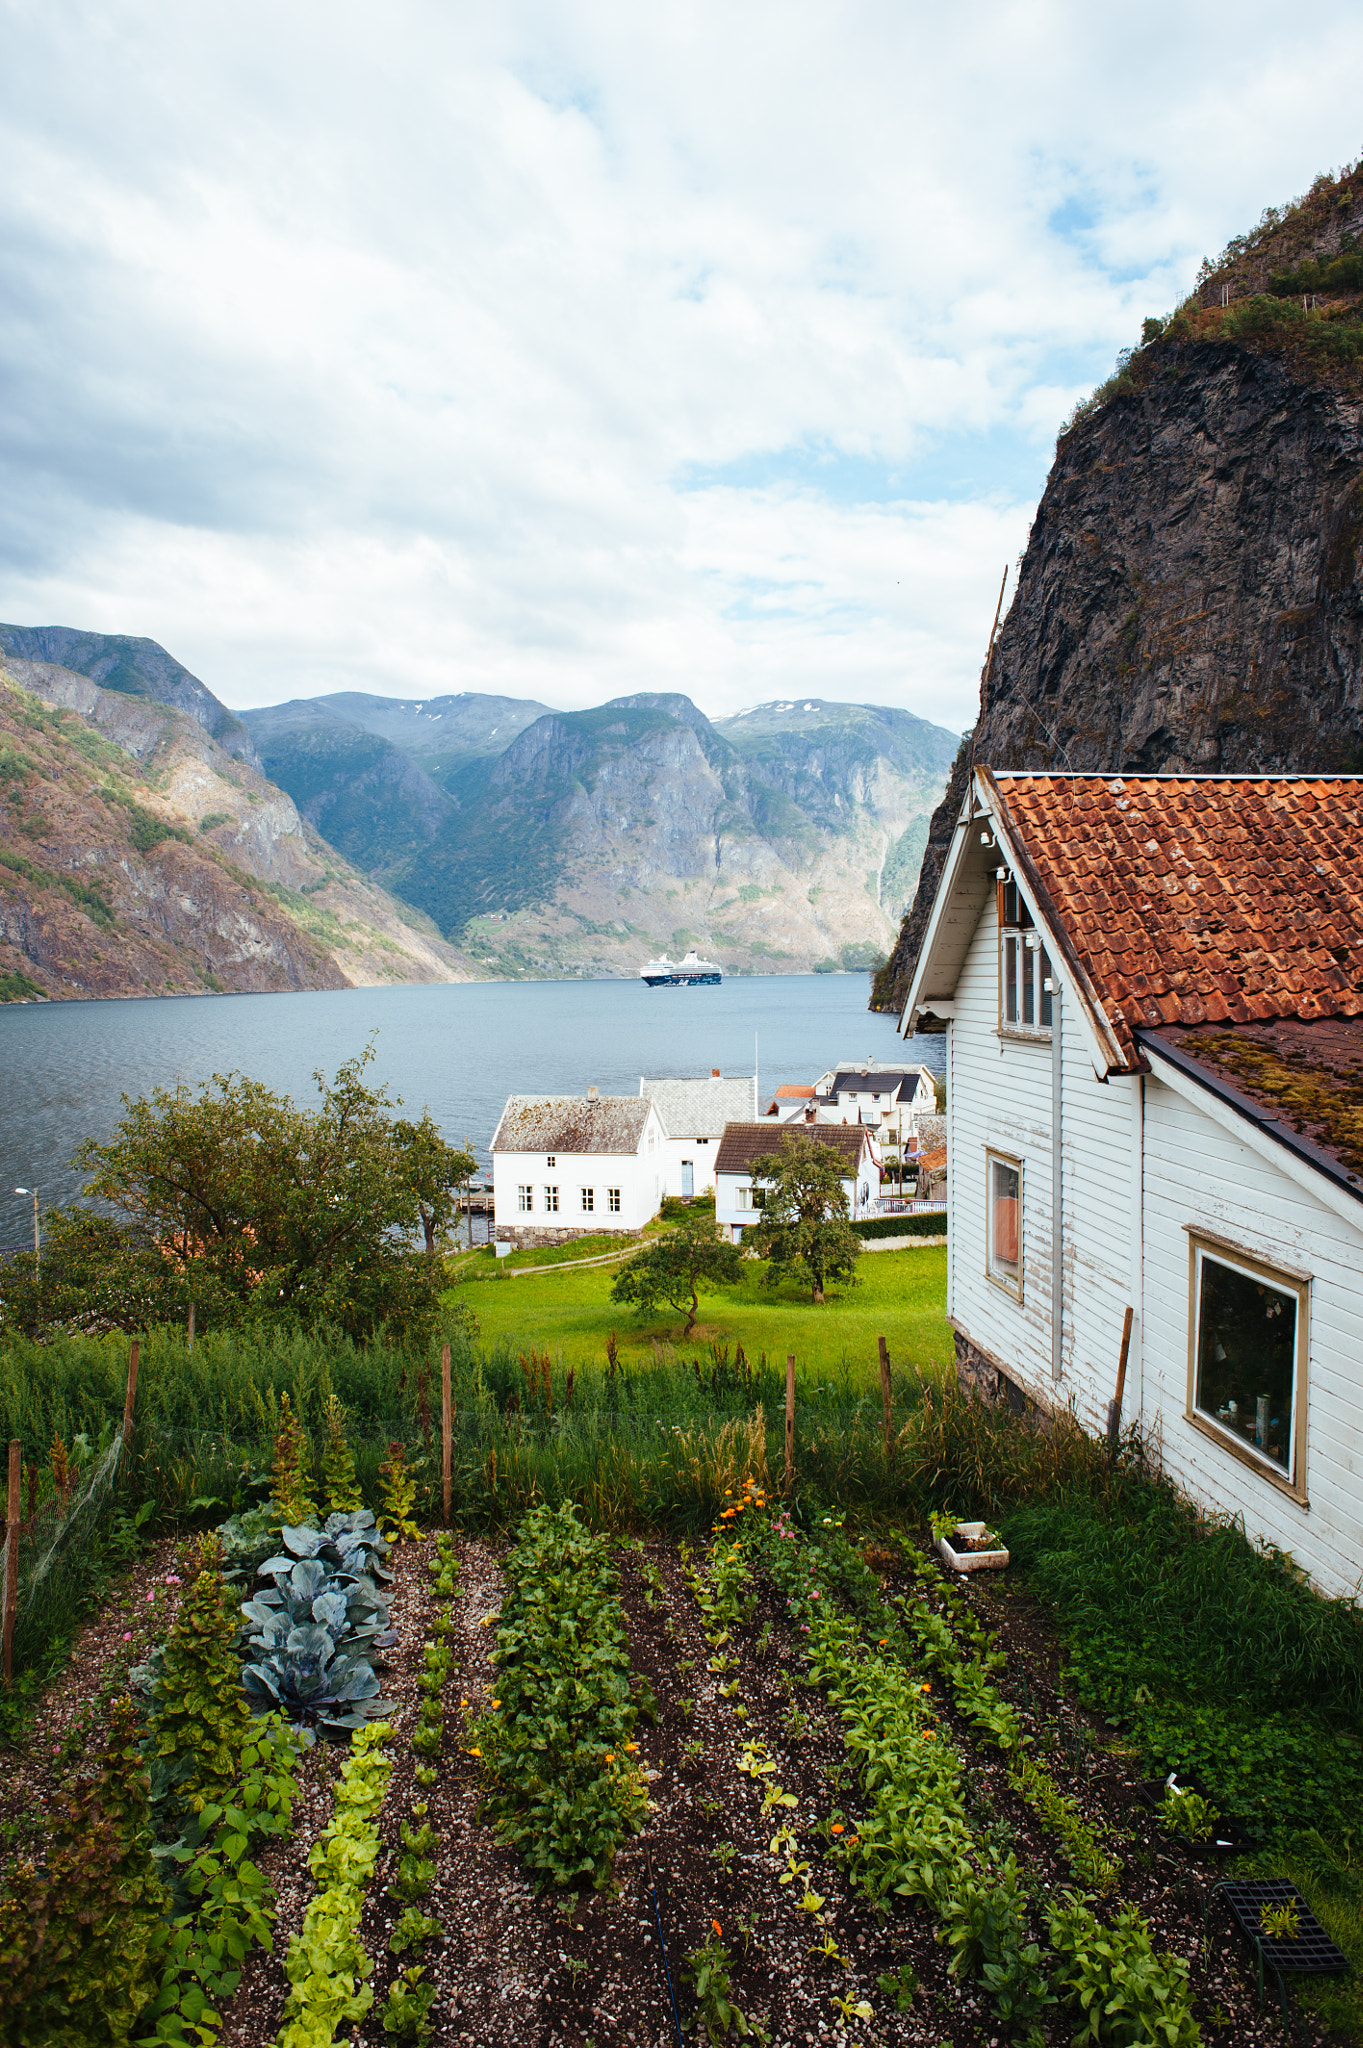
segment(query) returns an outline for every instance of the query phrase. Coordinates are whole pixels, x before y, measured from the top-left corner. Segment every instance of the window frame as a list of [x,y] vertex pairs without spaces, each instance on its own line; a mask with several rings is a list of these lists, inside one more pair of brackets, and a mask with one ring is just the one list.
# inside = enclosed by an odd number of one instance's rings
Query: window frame
[[534,1184],[518,1184],[518,1213],[525,1214],[534,1214]]
[[582,1213],[594,1213],[594,1198],[595,1188],[585,1186],[580,1188],[581,1204]]
[[622,1191],[619,1186],[612,1187],[608,1186],[606,1191],[607,1197],[607,1213],[618,1215],[621,1211],[621,1199]]
[[[1024,1042],[1049,1044],[1053,1033],[1054,999],[1044,984],[1055,981],[1055,967],[1041,932],[1014,876],[1005,881],[996,879],[997,967],[997,1028],[999,1036]],[[1035,1022],[1028,1023],[1022,1014],[1026,982],[1022,969],[1026,955],[1031,958],[1033,968],[1031,980]],[[1016,978],[1018,1017],[1006,1016],[1006,1002],[1013,989]],[[1018,963],[1015,977],[1009,958],[1014,953]],[[1043,1009],[1050,1007],[1052,1018],[1043,1020]]]
[[558,1214],[560,1209],[560,1188],[558,1184],[545,1185],[543,1189],[544,1203],[543,1213],[550,1214]]
[[[985,1146],[985,1276],[987,1281],[1019,1306],[1023,1304],[1025,1191],[1025,1163],[1020,1156],[1009,1154],[997,1147]],[[1014,1171],[1018,1180],[1018,1245],[1017,1274],[1014,1280],[993,1271],[993,1188],[994,1168],[996,1163]]]
[[[1268,1262],[1242,1245],[1192,1226],[1185,1226],[1189,1244],[1188,1345],[1184,1421],[1300,1506],[1308,1507],[1307,1470],[1311,1274]],[[1296,1297],[1296,1326],[1293,1369],[1291,1469],[1286,1470],[1200,1407],[1196,1403],[1200,1327],[1201,1261],[1206,1258]]]

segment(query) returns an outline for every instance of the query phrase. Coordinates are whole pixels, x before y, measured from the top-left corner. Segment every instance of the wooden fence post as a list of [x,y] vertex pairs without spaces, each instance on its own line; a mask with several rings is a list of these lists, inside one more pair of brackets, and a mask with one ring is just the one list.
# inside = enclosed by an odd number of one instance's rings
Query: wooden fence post
[[191,1301],[188,1308],[187,1327],[187,1349],[193,1351],[195,1338],[195,1303]]
[[785,1449],[785,1485],[788,1492],[792,1489],[794,1480],[794,1428],[795,1406],[795,1354],[788,1354],[786,1370]]
[[878,1341],[879,1351],[879,1369],[883,1408],[885,1456],[888,1462],[893,1456],[892,1396],[890,1365],[885,1337],[881,1335]]
[[444,1524],[448,1527],[451,1517],[452,1461],[451,1346],[446,1342],[442,1347],[441,1363],[442,1381],[442,1479]]
[[122,1453],[126,1454],[132,1438],[135,1396],[140,1354],[140,1339],[134,1338],[130,1345],[122,1434]]
[[21,1505],[20,1493],[22,1468],[20,1439],[13,1439],[9,1441],[6,1539],[4,1571],[3,1674],[7,1688],[11,1683],[13,1672],[13,1640],[18,1582],[18,1542]]
[[1110,1457],[1115,1458],[1119,1442],[1120,1422],[1133,1321],[1133,1307],[1128,1304],[1125,1310],[1115,1393],[1115,1398],[1108,1404],[1107,1427],[1107,1440]]

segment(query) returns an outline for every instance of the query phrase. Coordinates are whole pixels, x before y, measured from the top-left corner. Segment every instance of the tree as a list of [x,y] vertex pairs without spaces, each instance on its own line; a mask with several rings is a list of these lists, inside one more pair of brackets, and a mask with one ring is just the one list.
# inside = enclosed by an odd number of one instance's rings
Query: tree
[[[436,1233],[448,1219],[469,1156],[445,1145],[428,1114],[418,1124],[396,1120],[389,1095],[363,1079],[372,1046],[328,1081],[318,1072],[319,1105],[307,1110],[242,1075],[216,1076],[195,1094],[183,1087],[124,1102],[123,1118],[107,1143],[87,1142],[75,1157],[90,1176],[83,1193],[99,1208],[56,1212],[48,1218],[50,1252],[36,1283],[19,1260],[0,1266],[0,1315],[19,1328],[58,1325],[132,1329],[181,1317],[194,1300],[198,1325],[267,1320],[340,1327],[359,1340],[384,1327],[396,1338],[425,1337],[437,1327],[442,1275],[433,1255]],[[427,1256],[413,1256],[412,1241],[421,1232]]]
[[781,1151],[753,1159],[749,1171],[755,1190],[765,1195],[760,1222],[751,1239],[757,1255],[768,1263],[767,1283],[774,1286],[791,1269],[801,1269],[811,1285],[813,1303],[822,1303],[826,1279],[851,1281],[863,1244],[848,1222],[848,1206],[843,1184],[845,1164],[841,1154],[832,1147],[791,1134]]
[[736,1283],[743,1273],[741,1248],[721,1238],[711,1210],[702,1209],[688,1213],[677,1228],[651,1241],[624,1266],[611,1289],[613,1301],[636,1305],[641,1316],[654,1312],[660,1300],[689,1315],[682,1338],[690,1336],[697,1319],[700,1289]]

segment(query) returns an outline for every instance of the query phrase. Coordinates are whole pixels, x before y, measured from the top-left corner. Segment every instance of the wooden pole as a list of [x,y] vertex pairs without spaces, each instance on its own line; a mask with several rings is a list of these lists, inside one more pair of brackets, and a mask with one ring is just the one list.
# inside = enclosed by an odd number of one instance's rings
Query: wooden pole
[[888,1462],[893,1454],[892,1397],[890,1365],[885,1336],[881,1335],[878,1341],[880,1381],[883,1407],[885,1456]]
[[5,1559],[4,1570],[3,1674],[7,1688],[12,1682],[13,1668],[13,1638],[16,1614],[18,1579],[18,1544],[21,1503],[20,1493],[22,1468],[20,1439],[13,1439],[9,1441]]
[[195,1339],[195,1303],[191,1301],[188,1308],[187,1327],[187,1348],[192,1351]]
[[442,1346],[441,1362],[442,1382],[442,1485],[444,1522],[448,1527],[451,1517],[452,1462],[451,1346],[447,1343]]
[[788,1492],[792,1489],[794,1481],[794,1428],[795,1406],[795,1354],[788,1354],[786,1370],[785,1449],[785,1484]]
[[140,1340],[134,1337],[130,1346],[123,1423],[123,1449],[125,1456],[132,1439],[135,1396],[140,1354]]
[[1133,1319],[1133,1307],[1128,1304],[1125,1311],[1115,1395],[1114,1399],[1109,1403],[1107,1425],[1107,1439],[1110,1451],[1115,1456],[1120,1428],[1120,1421]]

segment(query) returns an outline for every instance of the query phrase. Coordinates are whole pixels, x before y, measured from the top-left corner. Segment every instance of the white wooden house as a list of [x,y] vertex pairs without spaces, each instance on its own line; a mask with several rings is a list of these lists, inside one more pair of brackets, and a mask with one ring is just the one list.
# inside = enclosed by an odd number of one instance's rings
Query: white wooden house
[[1122,1420],[1138,1418],[1180,1491],[1288,1553],[1329,1595],[1358,1597],[1363,1566],[1363,1134],[1356,1100],[1363,1069],[1363,780],[1356,778],[1099,777],[979,771],[961,812],[914,973],[902,1025],[947,1032],[950,1237],[948,1303],[962,1376],[1016,1405],[1071,1406],[1088,1429],[1102,1430],[1115,1389],[1126,1308],[1133,1310]]
[[752,1162],[761,1156],[775,1153],[792,1144],[811,1143],[828,1146],[841,1154],[844,1166],[843,1189],[851,1218],[872,1215],[880,1193],[880,1155],[875,1133],[863,1125],[793,1126],[765,1122],[733,1123],[726,1128],[718,1150],[716,1182],[716,1222],[733,1242],[741,1242],[744,1230],[758,1223],[763,1197],[761,1182],[753,1180]]
[[684,1079],[640,1079],[640,1095],[656,1103],[665,1127],[663,1194],[689,1198],[715,1191],[715,1157],[727,1123],[756,1116],[756,1076],[726,1078],[714,1069],[708,1078]]
[[636,1234],[657,1214],[663,1190],[665,1131],[657,1106],[641,1097],[600,1096],[594,1087],[583,1097],[509,1096],[492,1143],[495,1236],[498,1242],[523,1245],[555,1244],[585,1234]]

